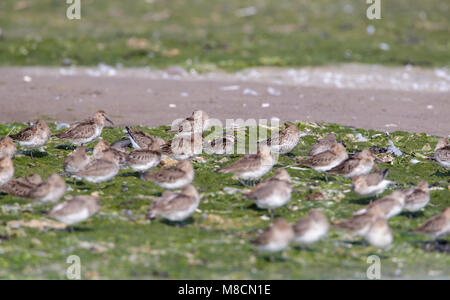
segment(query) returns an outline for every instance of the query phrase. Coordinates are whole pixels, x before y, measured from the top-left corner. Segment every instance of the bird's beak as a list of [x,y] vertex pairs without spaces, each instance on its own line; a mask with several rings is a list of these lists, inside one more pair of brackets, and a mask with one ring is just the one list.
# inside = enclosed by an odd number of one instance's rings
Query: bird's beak
[[375,158],[375,162],[380,163],[385,163],[383,161],[378,158]]
[[112,125],[114,125],[113,121],[107,117],[105,117],[106,122],[107,121]]

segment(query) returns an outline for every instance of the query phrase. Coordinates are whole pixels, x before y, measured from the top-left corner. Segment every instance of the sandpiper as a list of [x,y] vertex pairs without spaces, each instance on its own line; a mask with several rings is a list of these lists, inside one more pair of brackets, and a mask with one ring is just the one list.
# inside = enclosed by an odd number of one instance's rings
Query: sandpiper
[[133,148],[137,150],[145,149],[149,149],[152,145],[157,144],[155,145],[161,146],[166,143],[162,138],[152,136],[149,134],[143,131],[135,130],[129,127],[126,127],[128,137],[131,143]]
[[117,175],[120,169],[119,162],[118,158],[110,151],[106,151],[103,155],[102,159],[95,160],[88,164],[85,168],[80,171],[73,173],[73,177],[85,180],[89,182],[98,184],[99,183],[105,182],[110,180]]
[[127,152],[127,148],[132,147],[132,144],[128,136],[126,136],[116,141],[111,144],[111,148],[124,152]]
[[430,199],[429,186],[427,182],[423,181],[418,184],[418,186],[405,191],[406,196],[404,209],[410,212],[415,212],[420,210],[426,206],[429,203]]
[[35,187],[43,182],[41,176],[37,174],[33,174],[25,178],[17,178],[13,179],[6,184],[1,187],[0,190],[5,193],[14,196],[26,198]]
[[189,159],[198,154],[201,154],[203,149],[203,138],[201,134],[197,133],[186,133],[182,132],[184,133],[177,134],[174,138],[161,146],[162,155],[163,154],[175,160],[184,160]]
[[97,198],[89,196],[80,195],[66,201],[55,206],[49,214],[48,216],[57,220],[69,226],[79,223],[86,220],[92,216],[100,210],[100,202]]
[[148,210],[147,218],[151,219],[158,218],[163,218],[173,222],[179,222],[183,221],[193,214],[197,208],[200,202],[200,198],[195,187],[189,184],[182,189],[180,193],[173,193],[169,191],[164,192],[161,198],[157,199],[150,207]]
[[51,136],[51,131],[47,124],[44,120],[38,120],[35,124],[31,126],[24,129],[18,133],[10,136],[13,140],[17,141],[22,148],[31,150],[37,148],[39,148],[45,145]]
[[371,210],[364,214],[358,215],[354,215],[348,219],[332,224],[336,227],[350,232],[354,235],[365,237],[370,228],[376,219],[382,217],[382,212],[375,208],[375,209]]
[[269,147],[265,145],[260,145],[257,154],[252,154],[246,155],[235,162],[229,165],[222,168],[220,172],[228,173],[232,173],[245,180],[249,180],[253,181],[258,179],[264,175],[271,170],[274,164],[274,158],[272,157],[272,153]]
[[439,214],[433,217],[428,220],[422,225],[416,229],[411,232],[416,233],[427,235],[433,238],[441,237],[450,234],[450,207],[445,207],[443,211]]
[[2,186],[6,184],[13,178],[14,174],[14,168],[13,161],[8,157],[4,157],[0,158],[0,186]]
[[129,153],[127,159],[127,165],[132,169],[137,172],[144,172],[149,170],[158,166],[161,161],[161,153],[158,146],[158,149],[150,150],[152,149],[144,150],[135,150]]
[[364,175],[368,175],[371,171],[374,165],[375,156],[372,151],[368,149],[364,149],[364,150],[358,153],[353,157],[347,159],[339,165],[330,170],[329,173],[339,174],[346,178],[351,178],[357,176]]
[[377,200],[371,203],[364,208],[354,213],[356,215],[366,214],[365,213],[371,210],[376,210],[380,212],[380,216],[389,219],[397,215],[402,211],[405,204],[405,200],[406,196],[404,191],[400,190],[396,190],[391,194]]
[[377,218],[371,225],[368,231],[365,236],[365,238],[369,244],[375,247],[380,248],[387,248],[392,244],[393,240],[393,233],[386,219],[384,218]]
[[366,175],[356,176],[352,178],[352,186],[354,191],[358,194],[362,196],[374,196],[382,193],[389,185],[394,183],[394,182],[386,179],[388,172],[388,168],[382,172],[377,172],[370,174]]
[[309,156],[313,156],[326,151],[330,150],[333,145],[337,143],[336,138],[334,134],[330,133],[323,139],[319,140],[312,146],[308,155]]
[[448,138],[443,138],[438,141],[438,142],[435,149],[435,160],[442,166],[447,169],[450,169],[450,147],[449,143]]
[[33,199],[37,203],[52,203],[56,202],[65,194],[66,190],[66,184],[62,177],[57,174],[53,174],[48,177],[47,181],[40,184],[34,187],[26,197]]
[[119,162],[119,166],[121,167],[125,167],[128,158],[128,154],[127,152],[123,152],[114,148],[111,148],[108,142],[101,138],[99,138],[99,141],[93,150],[93,155],[94,159],[99,160],[104,158],[107,153],[108,153],[112,156]]
[[234,135],[224,135],[226,136],[215,139],[211,141],[205,141],[203,147],[205,152],[209,154],[221,155],[228,154],[232,154],[234,150],[235,141],[236,139]]
[[197,110],[192,113],[192,115],[184,120],[180,120],[172,124],[170,131],[175,132],[186,132],[201,133],[205,130],[207,130],[208,126],[209,117],[207,113],[201,110]]
[[81,122],[73,125],[66,130],[62,132],[55,135],[57,138],[65,140],[73,144],[78,146],[88,144],[94,141],[100,137],[106,121],[114,125],[114,123],[108,118],[107,114],[103,111],[99,111],[94,114],[93,118]]
[[152,173],[146,173],[141,176],[143,180],[151,181],[163,188],[168,189],[178,189],[183,187],[189,184],[193,181],[194,177],[194,170],[192,165],[190,161],[184,160],[186,161],[181,161],[174,165],[164,168]]
[[[299,161],[299,166],[305,166],[310,167],[316,171],[319,172],[326,172],[330,170],[337,166],[347,159],[348,155],[344,146],[339,143],[334,143],[330,148],[330,149],[315,155],[309,156]],[[328,180],[327,174],[325,173],[325,178],[327,182]]]
[[14,158],[15,154],[16,154],[17,148],[15,144],[12,139],[8,136],[7,136],[0,138],[0,158],[5,157]]
[[289,244],[292,240],[294,236],[294,232],[291,226],[287,222],[282,219],[276,219],[271,227],[267,229],[256,239],[251,241],[252,244],[256,245],[260,252],[264,252],[273,253],[282,251],[287,248]]
[[260,183],[250,192],[244,195],[248,198],[254,200],[257,206],[262,209],[268,209],[273,218],[273,209],[280,207],[286,204],[290,199],[292,190],[290,177],[287,171],[283,169],[278,169],[275,173],[273,177],[266,180]]
[[327,233],[329,229],[329,223],[327,218],[320,210],[314,209],[309,212],[307,217],[298,221],[298,222],[293,225],[294,235],[293,241],[298,244],[307,245],[312,244],[318,241],[324,237]]
[[67,156],[64,162],[64,171],[68,173],[73,173],[78,172],[85,168],[92,160],[92,158],[86,154],[86,149],[82,146],[78,147],[71,153]]
[[292,124],[286,124],[286,128],[281,131],[273,137],[268,138],[265,142],[271,149],[273,153],[286,154],[292,151],[297,145],[300,139],[300,133],[296,125]]

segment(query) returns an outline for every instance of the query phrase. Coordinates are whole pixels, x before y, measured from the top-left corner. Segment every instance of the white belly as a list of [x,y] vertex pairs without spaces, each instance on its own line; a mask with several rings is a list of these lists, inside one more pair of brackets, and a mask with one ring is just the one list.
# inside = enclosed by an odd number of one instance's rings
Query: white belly
[[144,164],[133,164],[129,166],[135,171],[138,172],[143,172],[151,169],[155,167],[159,164],[159,162],[158,160],[154,160]]
[[356,176],[367,175],[371,172],[373,165],[369,165],[371,166],[359,166],[352,171],[352,172],[348,174],[343,176],[343,177],[347,178],[351,178]]
[[42,138],[38,136],[34,136],[31,140],[27,141],[19,141],[19,145],[23,148],[26,149],[30,149],[39,148],[43,146],[46,142],[47,140]]
[[247,180],[251,180],[258,179],[264,175],[271,170],[273,165],[268,163],[265,163],[259,168],[255,170],[247,172],[239,173],[241,174],[235,174],[237,175],[241,178]]
[[328,230],[328,226],[313,226],[315,227],[305,232],[303,235],[294,237],[294,242],[301,244],[311,244],[316,242],[325,236]]
[[388,180],[384,180],[375,186],[370,186],[363,189],[354,190],[359,194],[361,195],[368,196],[377,195],[383,192],[392,182]]
[[83,209],[78,212],[74,213],[64,216],[60,216],[56,218],[59,221],[69,226],[83,221],[89,218],[89,212],[87,208],[86,208],[84,209]]
[[190,177],[186,176],[186,177],[175,181],[170,183],[162,183],[154,182],[158,185],[163,188],[168,189],[178,189],[183,187],[191,183],[193,179],[193,177]]
[[269,244],[258,246],[259,251],[273,253],[278,252],[283,250],[288,246],[288,242],[273,241],[268,243]]
[[256,201],[256,205],[260,208],[265,209],[272,209],[280,207],[286,204],[290,199],[290,194],[288,193],[281,193],[277,192],[279,193],[272,193],[270,196],[263,199],[259,199]]
[[167,214],[161,215],[164,216],[162,217],[171,221],[177,222],[182,221],[189,217],[192,213],[194,213],[198,205],[198,203],[195,203],[197,204],[193,204],[189,209],[183,211],[179,211],[173,212]]
[[118,168],[112,172],[111,173],[100,176],[83,176],[82,179],[92,183],[100,183],[108,181],[112,179],[118,174],[119,168]]
[[369,243],[373,246],[379,248],[385,248],[389,246],[392,243],[393,239],[392,235],[390,234],[380,234],[375,233],[373,234],[369,233],[366,238]]
[[88,144],[98,139],[101,135],[103,127],[101,126],[96,126],[94,133],[92,136],[81,139],[75,140],[67,140],[73,144],[78,146]]

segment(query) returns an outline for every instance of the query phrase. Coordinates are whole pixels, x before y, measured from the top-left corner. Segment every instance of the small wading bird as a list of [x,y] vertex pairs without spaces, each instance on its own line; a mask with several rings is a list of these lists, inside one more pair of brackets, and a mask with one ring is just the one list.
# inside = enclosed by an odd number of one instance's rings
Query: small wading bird
[[133,146],[128,136],[126,136],[116,141],[111,144],[111,148],[121,151],[126,153],[128,148]]
[[433,217],[428,220],[422,225],[416,229],[411,232],[415,233],[422,234],[429,236],[433,238],[437,238],[445,236],[450,234],[450,207],[446,207],[441,213]]
[[51,131],[47,124],[44,120],[38,120],[35,124],[31,126],[24,129],[18,133],[10,136],[10,138],[18,142],[20,146],[24,149],[30,149],[30,154],[32,157],[32,150],[34,149],[43,147],[47,142],[51,136]]
[[155,172],[142,174],[141,178],[146,181],[150,181],[165,189],[178,189],[183,187],[189,184],[193,181],[194,177],[194,170],[191,162],[186,160],[187,161],[181,161],[175,165],[163,168]]
[[121,168],[125,168],[128,157],[128,153],[124,152],[121,151],[110,147],[109,143],[104,140],[101,138],[99,138],[99,141],[93,150],[93,155],[94,159],[99,160],[104,159],[108,154],[113,157],[114,157],[114,160],[118,161]]
[[405,191],[406,196],[404,209],[409,212],[416,212],[420,210],[426,206],[429,203],[430,199],[429,184],[425,181],[423,181],[418,184],[418,186]]
[[265,180],[257,185],[253,190],[245,195],[248,199],[254,200],[258,208],[264,209],[268,209],[271,216],[273,219],[273,210],[286,204],[290,200],[292,188],[291,187],[291,179],[287,171],[283,169],[280,169],[275,172],[274,176],[270,178]]
[[54,203],[59,201],[60,198],[65,194],[66,190],[66,184],[63,178],[57,174],[53,174],[48,177],[47,181],[41,183],[35,186],[25,197],[28,198],[33,199],[35,203],[40,204]]
[[4,185],[0,189],[1,191],[10,195],[19,197],[26,198],[35,187],[43,182],[41,176],[37,174],[32,174],[26,178],[17,178],[13,179]]
[[171,132],[183,132],[188,133],[186,132],[200,133],[200,134],[204,131],[208,129],[208,124],[209,118],[208,114],[201,110],[195,110],[190,117],[184,119],[179,121],[172,124]]
[[326,151],[330,150],[333,145],[337,143],[336,138],[334,134],[330,133],[323,139],[319,140],[312,146],[308,155],[309,156],[313,156]]
[[368,231],[365,236],[366,241],[371,245],[378,248],[387,248],[392,244],[393,240],[393,233],[386,219],[382,218],[377,218],[370,227]]
[[[272,153],[269,147],[265,145],[260,145],[257,154],[246,155],[230,165],[226,166],[221,169],[221,172],[226,173],[232,173],[244,180],[251,180],[254,185],[254,181],[260,178],[264,175],[271,170],[274,164],[274,158],[272,157]],[[245,183],[241,182],[241,184],[246,185]]]
[[224,135],[226,136],[215,139],[211,141],[204,141],[203,148],[205,152],[205,153],[210,154],[221,155],[228,154],[232,154],[234,150],[235,141],[236,139],[234,135]]
[[438,142],[435,149],[435,159],[440,165],[446,169],[450,169],[450,147],[449,143],[448,138],[443,138],[438,141]]
[[120,169],[118,157],[108,150],[103,156],[102,159],[94,160],[81,170],[72,174],[73,177],[91,182],[96,184],[108,181],[117,175]]
[[65,172],[70,174],[78,172],[85,168],[90,162],[91,164],[92,158],[86,154],[86,149],[82,146],[78,147],[71,153],[67,156],[64,162],[64,170]]
[[365,175],[356,176],[352,178],[352,187],[354,191],[358,194],[362,196],[375,196],[384,192],[385,189],[390,185],[394,183],[394,182],[386,179],[389,170],[387,169],[382,172],[379,171],[371,174]]
[[12,160],[8,157],[4,157],[0,158],[0,186],[2,186],[6,184],[13,178],[14,174],[14,165]]
[[406,197],[404,191],[396,190],[391,194],[384,197],[373,202],[364,208],[354,213],[355,215],[359,215],[367,213],[368,211],[375,210],[379,212],[381,217],[389,219],[399,214],[403,210],[405,203],[405,199]]
[[300,133],[296,125],[292,124],[286,124],[286,128],[281,131],[273,137],[269,137],[265,142],[266,145],[268,145],[273,153],[282,154],[286,154],[292,151],[297,145],[300,139]]
[[175,160],[184,160],[189,159],[193,157],[198,154],[202,154],[204,140],[201,134],[197,133],[184,133],[184,132],[177,135],[171,140],[165,144],[161,146],[161,153]]
[[293,242],[297,244],[304,245],[309,245],[314,243],[318,241],[324,237],[327,233],[329,229],[329,223],[325,215],[323,215],[318,209],[314,209],[309,212],[308,217],[301,219],[293,225],[294,235]]
[[370,173],[374,165],[375,156],[371,150],[366,149],[358,153],[354,156],[345,160],[344,162],[328,171],[328,172],[341,175],[346,178],[352,178],[356,176],[367,175]]
[[104,111],[97,111],[93,117],[87,120],[75,124],[71,126],[66,130],[62,132],[55,135],[57,138],[68,141],[70,143],[78,146],[88,144],[94,141],[100,137],[106,121],[113,125],[115,124],[112,122]]
[[73,225],[84,221],[92,216],[97,213],[100,209],[100,201],[96,198],[90,196],[81,196],[77,196],[60,204],[56,205],[48,215],[51,218],[53,218],[71,227],[71,231],[73,231]]
[[[250,242],[257,247],[260,252],[265,252],[271,254],[285,250],[287,248],[294,237],[294,232],[291,226],[287,222],[282,219],[276,219],[271,227],[267,229],[255,239]],[[272,254],[270,257],[273,262]]]
[[17,151],[17,148],[15,144],[12,139],[8,136],[7,136],[0,138],[0,158],[4,157],[8,157],[12,159],[13,159]]
[[161,198],[156,199],[154,203],[148,208],[147,218],[151,219],[160,218],[166,219],[173,222],[182,222],[194,213],[198,206],[200,201],[200,198],[198,194],[196,189],[191,185],[186,185],[179,193],[175,193],[168,191],[164,192]]
[[361,237],[365,237],[375,220],[383,217],[383,213],[376,208],[369,210],[363,214],[358,215],[354,215],[348,219],[332,224],[337,228],[348,231],[352,234]]
[[135,130],[129,127],[126,127],[128,137],[131,144],[134,149],[139,150],[153,148],[155,144],[156,146],[160,147],[166,143],[162,138],[152,136],[147,133],[143,131]]
[[139,150],[135,150],[129,153],[127,157],[126,165],[136,172],[143,172],[147,171],[156,167],[160,164],[161,160],[161,152],[159,147],[153,147],[153,149]]
[[348,155],[344,146],[339,143],[334,143],[330,148],[330,150],[327,150],[318,154],[313,155],[300,160],[298,164],[301,166],[306,166],[311,168],[318,172],[324,172],[325,176],[325,180],[328,182],[327,172],[340,164],[348,158]]

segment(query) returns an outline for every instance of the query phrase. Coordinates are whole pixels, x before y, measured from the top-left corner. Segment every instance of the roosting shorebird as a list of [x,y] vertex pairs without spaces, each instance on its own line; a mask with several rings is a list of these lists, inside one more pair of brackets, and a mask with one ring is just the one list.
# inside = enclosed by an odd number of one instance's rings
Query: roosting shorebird
[[101,111],[96,112],[93,117],[87,120],[75,124],[71,126],[66,130],[54,136],[58,138],[70,142],[70,143],[78,146],[88,144],[94,141],[100,137],[106,121],[113,125],[114,124],[109,118],[105,112],[100,110]]

